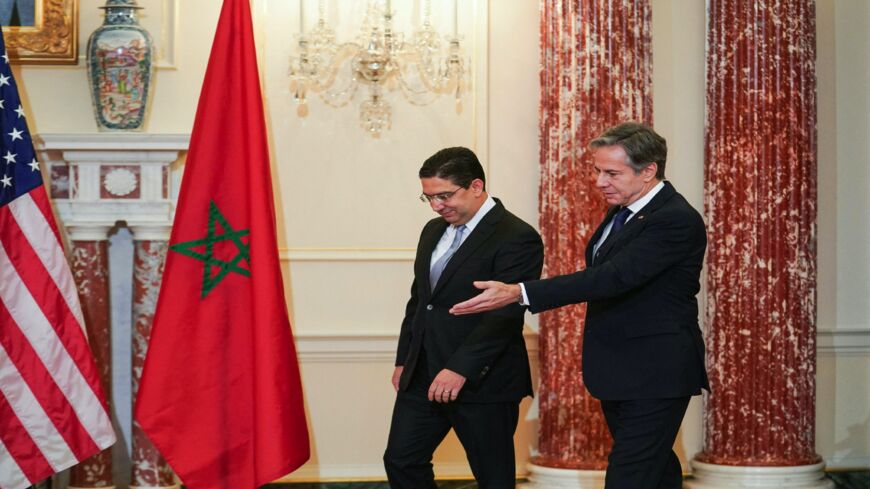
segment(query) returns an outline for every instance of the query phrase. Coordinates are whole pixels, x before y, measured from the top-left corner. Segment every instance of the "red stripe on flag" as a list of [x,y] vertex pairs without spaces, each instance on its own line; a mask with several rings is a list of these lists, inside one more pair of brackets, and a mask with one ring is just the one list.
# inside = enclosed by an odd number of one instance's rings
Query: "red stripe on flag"
[[[29,480],[34,483],[52,475],[54,471],[15,414],[4,395],[0,392],[0,438],[15,461]],[[0,321],[0,328],[6,328],[4,324]]]
[[49,225],[57,240],[58,245],[63,248],[61,236],[56,223],[48,196],[44,185],[32,190],[28,194],[35,203]]
[[39,258],[30,246],[12,214],[5,207],[0,209],[0,243],[4,243],[4,247],[19,276],[57,334],[65,348],[93,391],[100,392],[98,387],[99,377],[88,349],[71,347],[73,345],[87,345],[87,340],[80,325],[67,304],[56,284],[42,264]]
[[12,318],[4,304],[0,301],[0,342],[30,389],[77,459],[81,461],[100,450],[91,437],[81,424],[70,403],[58,388],[54,380],[37,354]]

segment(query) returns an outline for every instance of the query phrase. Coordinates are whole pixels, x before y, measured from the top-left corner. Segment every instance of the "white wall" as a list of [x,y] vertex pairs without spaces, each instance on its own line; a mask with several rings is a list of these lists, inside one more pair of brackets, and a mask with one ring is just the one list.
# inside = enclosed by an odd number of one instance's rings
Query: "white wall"
[[[334,110],[312,101],[309,118],[298,119],[288,88],[287,61],[298,21],[296,0],[252,0],[273,157],[282,262],[286,269],[288,303],[299,345],[314,456],[292,479],[379,478],[393,396],[389,382],[395,338],[411,278],[412,253],[421,226],[432,212],[415,199],[420,190],[415,174],[423,159],[446,145],[468,145],[481,155],[488,172],[490,191],[520,216],[537,226],[539,59],[538,1],[463,0],[460,27],[475,65],[473,93],[466,96],[465,112],[457,117],[449,99],[426,109],[412,108],[395,96],[393,129],[374,141],[357,128],[356,105]],[[870,103],[867,88],[870,84],[870,3],[847,0],[818,0],[819,155],[819,344],[817,415],[817,449],[833,466],[870,466],[870,307],[870,262],[866,245],[870,240],[867,187],[870,182]],[[653,0],[654,118],[657,129],[670,140],[669,177],[697,208],[703,208],[704,3]],[[147,131],[153,133],[189,133],[221,3],[214,0],[142,0],[143,22],[160,41],[162,51]],[[17,70],[33,132],[96,133],[82,62],[74,67],[25,66]],[[702,448],[701,405],[694,401],[677,443],[684,462]],[[436,470],[443,475],[469,475],[460,447],[453,437],[436,455]],[[525,402],[517,441],[520,470],[535,446],[536,412]],[[82,49],[89,33],[101,22],[100,12],[92,2],[81,2]],[[327,0],[340,25],[349,24],[360,1]],[[393,0],[399,30],[406,31],[416,0]],[[435,16],[446,18],[450,3],[435,1]]]
[[866,211],[870,205],[870,83],[870,2],[844,0],[825,0],[817,2],[818,61],[817,66],[819,110],[819,212],[818,223],[819,321],[819,355],[817,365],[817,449],[831,466],[850,467],[870,467],[870,381],[870,268],[870,215]]
[[[668,158],[665,175],[695,208],[703,212],[704,202],[704,179],[705,45],[706,39],[704,2],[675,2],[671,0],[652,0],[653,79],[653,122],[655,127],[668,141]],[[676,443],[676,450],[681,459],[684,471],[689,471],[688,460],[703,448],[703,400],[699,395],[691,401]],[[702,288],[699,304],[702,316],[706,302]]]

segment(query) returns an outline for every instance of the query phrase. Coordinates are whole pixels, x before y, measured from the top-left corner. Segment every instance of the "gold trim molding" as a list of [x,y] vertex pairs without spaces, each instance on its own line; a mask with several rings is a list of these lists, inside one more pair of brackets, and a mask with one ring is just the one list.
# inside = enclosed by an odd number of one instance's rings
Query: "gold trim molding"
[[7,51],[10,56],[10,61],[17,64],[76,64],[78,59],[78,0],[37,0],[36,4],[38,9],[34,26],[3,26]]

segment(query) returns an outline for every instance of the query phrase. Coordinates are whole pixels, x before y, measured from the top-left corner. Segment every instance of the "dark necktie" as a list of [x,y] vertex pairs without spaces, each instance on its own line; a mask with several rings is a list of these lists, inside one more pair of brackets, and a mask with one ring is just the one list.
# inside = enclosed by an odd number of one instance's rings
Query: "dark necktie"
[[593,257],[593,263],[597,260],[601,250],[607,242],[611,241],[614,235],[622,229],[625,223],[632,212],[628,207],[623,207],[613,216],[611,228],[606,239],[601,244],[597,249],[595,254]]
[[462,235],[466,229],[466,225],[461,225],[456,228],[455,235],[453,241],[448,249],[433,265],[430,274],[430,285],[431,289],[433,291],[446,265],[462,243]]
[[633,212],[627,207],[622,207],[616,214],[613,219],[613,222],[608,238],[616,233],[621,230],[628,218]]

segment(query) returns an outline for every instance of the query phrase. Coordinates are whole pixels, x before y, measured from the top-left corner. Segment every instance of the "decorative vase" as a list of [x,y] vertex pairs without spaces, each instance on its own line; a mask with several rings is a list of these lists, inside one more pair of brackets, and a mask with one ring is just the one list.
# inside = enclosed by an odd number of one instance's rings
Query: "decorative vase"
[[135,11],[141,9],[135,0],[107,0],[105,6],[99,7],[106,11],[104,24],[92,33],[88,41],[87,56],[88,73],[94,110],[97,123],[101,130],[142,130],[148,104],[152,72],[153,43],[150,34],[138,24]]

